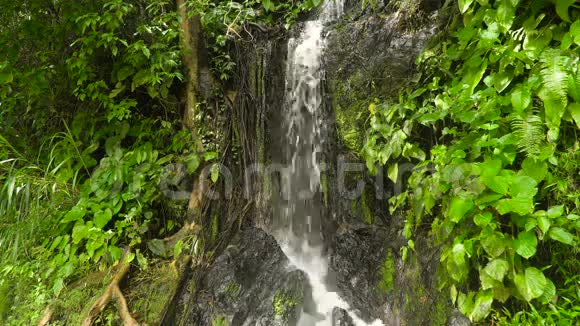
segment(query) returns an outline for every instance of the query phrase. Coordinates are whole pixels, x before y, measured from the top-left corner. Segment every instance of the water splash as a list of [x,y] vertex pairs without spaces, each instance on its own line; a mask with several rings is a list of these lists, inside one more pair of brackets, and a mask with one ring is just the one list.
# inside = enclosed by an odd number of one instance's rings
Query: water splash
[[288,43],[288,61],[286,75],[285,107],[283,112],[284,128],[287,144],[284,155],[291,165],[289,172],[282,181],[286,200],[278,204],[274,221],[275,235],[282,249],[290,261],[291,267],[304,271],[308,278],[312,289],[313,307],[308,307],[301,313],[298,326],[333,326],[332,313],[334,308],[340,308],[347,311],[357,326],[384,325],[378,320],[370,324],[358,317],[347,303],[335,292],[329,291],[327,278],[328,262],[323,252],[323,241],[321,216],[322,206],[319,199],[316,195],[320,190],[321,167],[317,159],[317,154],[322,152],[324,141],[323,132],[324,120],[321,112],[323,98],[322,81],[325,73],[321,68],[322,57],[325,46],[323,31],[324,24],[341,16],[343,9],[343,0],[330,0],[325,2],[318,19],[304,22],[299,37],[290,39]]

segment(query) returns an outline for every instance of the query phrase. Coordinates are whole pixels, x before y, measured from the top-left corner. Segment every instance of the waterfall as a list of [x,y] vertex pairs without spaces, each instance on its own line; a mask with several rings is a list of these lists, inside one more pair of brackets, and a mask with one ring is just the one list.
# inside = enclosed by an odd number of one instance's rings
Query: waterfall
[[[322,220],[322,205],[319,194],[321,189],[320,177],[322,168],[318,157],[323,149],[324,139],[323,135],[324,119],[322,112],[323,93],[322,84],[324,72],[321,68],[322,57],[325,46],[323,28],[325,24],[339,17],[343,10],[343,0],[329,0],[324,3],[318,19],[304,22],[299,37],[291,38],[288,43],[288,60],[286,74],[286,85],[285,104],[283,112],[282,141],[284,155],[289,166],[282,175],[281,186],[283,200],[275,204],[273,229],[276,237],[292,266],[305,272],[312,288],[312,303],[304,308],[298,323],[299,326],[322,325],[333,326],[332,313],[335,307],[345,309],[357,325],[369,325],[355,314],[349,305],[335,292],[330,291],[327,279],[328,269],[328,262],[323,252]],[[382,325],[381,321],[375,321],[371,325]]]

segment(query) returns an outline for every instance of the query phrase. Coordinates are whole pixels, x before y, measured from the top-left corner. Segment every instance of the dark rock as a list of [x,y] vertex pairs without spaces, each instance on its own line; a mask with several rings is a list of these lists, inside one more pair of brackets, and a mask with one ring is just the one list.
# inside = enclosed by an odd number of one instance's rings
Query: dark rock
[[456,309],[454,309],[451,315],[447,325],[450,326],[469,326],[471,325],[471,321],[469,319]]
[[361,318],[369,320],[383,317],[384,305],[387,300],[387,296],[379,292],[376,287],[381,278],[380,267],[384,260],[386,248],[385,241],[385,234],[374,228],[366,228],[358,230],[349,230],[334,237],[330,245],[330,259],[329,268],[338,288],[338,292],[352,307],[360,312]]
[[278,325],[292,325],[296,323],[304,301],[309,292],[307,279],[302,271],[288,269],[288,260],[278,246],[274,238],[259,229],[250,228],[241,232],[241,234],[215,261],[198,285],[193,278],[182,291],[179,306],[175,313],[177,324],[181,323],[191,325],[210,325],[220,319],[231,326],[244,325],[261,325],[265,326]]
[[354,323],[352,319],[344,309],[338,308],[334,308],[332,315],[332,326],[355,326]]

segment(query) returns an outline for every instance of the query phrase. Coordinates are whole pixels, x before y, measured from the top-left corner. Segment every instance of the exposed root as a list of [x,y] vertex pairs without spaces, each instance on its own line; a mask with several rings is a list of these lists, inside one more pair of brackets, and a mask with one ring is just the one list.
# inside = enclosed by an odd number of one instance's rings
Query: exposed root
[[198,225],[193,223],[186,223],[179,231],[172,235],[163,239],[164,245],[165,243],[165,248],[173,248],[178,241],[183,239],[191,235],[196,235],[201,229],[202,228]]
[[42,318],[40,320],[37,325],[39,326],[43,326],[48,325],[52,318],[53,312],[53,310],[51,306],[49,306],[44,310]]
[[104,292],[96,301],[90,309],[87,315],[83,321],[81,326],[88,326],[92,325],[93,321],[106,307],[112,300],[116,301],[119,314],[125,326],[138,326],[139,324],[131,315],[125,298],[120,289],[119,284],[129,271],[130,265],[126,260],[128,249],[121,259],[116,273],[111,282]]

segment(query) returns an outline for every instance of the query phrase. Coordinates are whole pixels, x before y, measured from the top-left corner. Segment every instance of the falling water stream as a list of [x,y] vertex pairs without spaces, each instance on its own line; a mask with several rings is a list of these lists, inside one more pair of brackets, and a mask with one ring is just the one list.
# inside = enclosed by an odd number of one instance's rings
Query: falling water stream
[[304,22],[299,37],[289,39],[288,47],[288,61],[286,75],[286,84],[285,105],[283,113],[284,152],[285,158],[290,164],[289,170],[282,179],[282,186],[285,200],[276,204],[275,211],[274,227],[276,238],[291,263],[291,268],[301,269],[307,275],[312,291],[312,302],[309,307],[304,307],[298,322],[299,326],[312,326],[316,325],[333,326],[333,308],[341,308],[348,312],[356,325],[383,325],[379,320],[369,323],[363,321],[337,293],[328,289],[336,284],[328,284],[328,262],[323,250],[322,219],[323,219],[321,199],[316,194],[320,192],[321,185],[320,181],[321,169],[318,155],[322,152],[324,119],[322,112],[322,104],[323,100],[322,83],[324,72],[320,66],[325,45],[323,30],[324,25],[340,16],[343,9],[343,0],[326,0],[318,19]]

